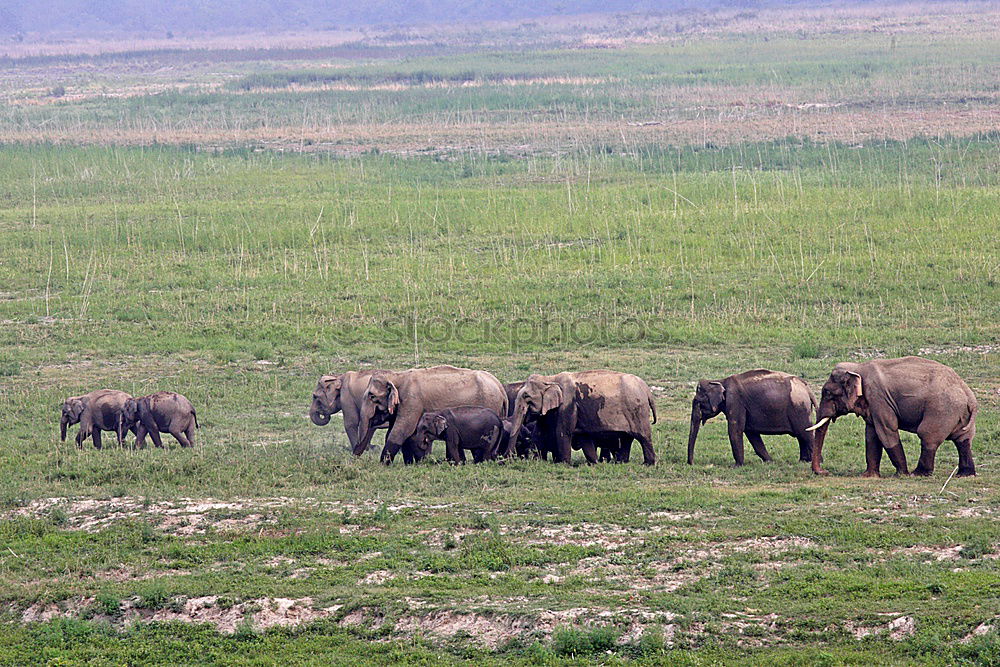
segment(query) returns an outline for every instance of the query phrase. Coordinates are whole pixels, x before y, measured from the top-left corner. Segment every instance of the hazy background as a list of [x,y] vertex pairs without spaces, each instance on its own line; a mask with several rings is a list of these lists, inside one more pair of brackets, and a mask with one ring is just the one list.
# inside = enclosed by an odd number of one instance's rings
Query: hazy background
[[841,3],[739,0],[494,0],[381,0],[324,2],[319,0],[183,0],[152,2],[141,0],[6,0],[0,4],[0,36],[7,38],[24,33],[98,34],[112,32],[127,32],[161,36],[169,32],[178,37],[191,33],[250,30],[329,29],[374,25],[526,19],[541,16],[582,14],[594,12],[660,12],[714,9],[725,7],[750,9],[790,5],[835,6]]

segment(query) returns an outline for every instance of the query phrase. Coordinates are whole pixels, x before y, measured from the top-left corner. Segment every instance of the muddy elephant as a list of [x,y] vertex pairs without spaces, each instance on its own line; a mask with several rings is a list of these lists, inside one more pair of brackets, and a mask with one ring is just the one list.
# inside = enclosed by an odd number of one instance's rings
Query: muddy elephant
[[477,406],[463,406],[437,411],[425,412],[418,423],[413,438],[419,442],[422,450],[429,452],[433,440],[444,440],[446,444],[446,458],[450,463],[464,463],[466,459],[464,450],[471,450],[475,463],[496,459],[498,448],[503,440],[504,430],[500,417],[491,409]]
[[[337,375],[325,375],[320,378],[313,393],[309,414],[311,421],[318,426],[324,426],[328,424],[332,415],[342,411],[345,431],[352,451],[357,447],[362,399],[372,375],[391,372],[383,370],[365,370],[363,371],[350,371]],[[387,423],[377,424],[375,428],[387,428]]]
[[584,450],[589,462],[593,457],[593,448],[604,439],[613,436],[639,440],[642,447],[644,463],[651,466],[656,462],[651,436],[651,424],[656,422],[655,404],[649,388],[643,380],[634,375],[605,370],[594,370],[574,373],[566,372],[551,376],[532,374],[517,393],[511,428],[516,433],[529,413],[536,415],[542,438],[553,453],[556,461],[570,462],[575,438]]
[[89,437],[93,438],[94,448],[102,449],[101,431],[115,432],[119,446],[123,446],[127,430],[135,431],[134,423],[128,420],[125,413],[126,402],[133,398],[127,393],[115,390],[102,389],[80,396],[67,398],[63,405],[60,426],[61,441],[65,441],[68,425],[79,423],[80,427],[76,437],[76,445],[81,448],[84,440]]
[[161,391],[127,401],[124,410],[125,418],[134,426],[137,447],[141,448],[145,446],[145,436],[148,434],[156,447],[163,447],[160,432],[169,432],[182,447],[193,447],[195,443],[194,436],[195,429],[199,428],[195,408],[185,396],[174,392]]
[[728,424],[728,433],[735,465],[744,465],[744,434],[749,441],[758,457],[765,462],[772,461],[761,436],[775,434],[793,435],[798,441],[800,461],[811,461],[813,445],[813,433],[809,431],[816,400],[807,383],[800,378],[783,372],[759,369],[730,376],[720,380],[700,380],[692,403],[688,448],[688,465],[693,464],[696,439],[700,428],[707,420],[721,413],[725,413]]
[[853,413],[865,419],[866,465],[865,477],[879,477],[883,448],[900,475],[908,474],[907,463],[899,435],[899,429],[917,434],[921,444],[921,454],[913,475],[932,475],[937,450],[944,440],[951,440],[957,447],[959,460],[958,477],[976,475],[971,446],[975,435],[976,399],[968,385],[949,367],[932,360],[911,356],[897,359],[877,359],[863,363],[844,362],[837,365],[823,387],[816,417],[812,470],[819,475],[827,473],[820,466],[820,456],[829,425],[840,416]]
[[468,405],[490,408],[499,418],[507,414],[508,404],[503,386],[491,373],[448,366],[437,366],[372,375],[362,398],[358,440],[352,453],[359,456],[367,449],[376,426],[383,423],[389,423],[389,432],[380,459],[388,465],[402,448],[405,462],[409,463],[419,457],[420,445],[413,436],[421,416],[426,412]]

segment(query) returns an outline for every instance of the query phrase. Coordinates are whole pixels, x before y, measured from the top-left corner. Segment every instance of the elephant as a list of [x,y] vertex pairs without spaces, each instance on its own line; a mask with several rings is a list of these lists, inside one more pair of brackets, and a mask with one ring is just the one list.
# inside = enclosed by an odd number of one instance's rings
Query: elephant
[[807,462],[811,460],[813,448],[813,433],[808,430],[812,423],[812,413],[816,406],[816,400],[809,386],[803,379],[783,372],[764,369],[756,369],[717,380],[700,380],[692,402],[687,463],[693,465],[696,439],[701,425],[721,412],[726,415],[731,448],[736,467],[744,465],[744,433],[761,461],[770,462],[771,458],[761,437],[765,434],[783,434],[795,436],[799,444],[799,460]]
[[610,442],[609,437],[628,438],[629,447],[633,438],[639,440],[643,450],[644,464],[655,465],[655,453],[652,445],[650,419],[655,423],[656,415],[655,403],[648,385],[638,376],[607,370],[594,370],[574,373],[565,372],[550,376],[532,374],[518,392],[512,418],[511,432],[518,432],[528,414],[536,414],[543,441],[553,452],[555,461],[570,463],[575,438],[584,450],[589,462],[596,459],[593,448],[600,442]]
[[61,440],[65,441],[68,425],[79,423],[80,427],[76,437],[76,445],[81,448],[84,440],[89,437],[93,438],[94,448],[102,449],[101,431],[109,431],[116,434],[119,446],[124,445],[125,435],[128,430],[135,430],[133,423],[128,420],[125,414],[126,402],[132,398],[129,394],[115,390],[101,389],[84,395],[67,398],[62,407],[61,428]]
[[368,447],[376,425],[389,422],[389,432],[380,459],[388,465],[402,448],[406,464],[418,459],[422,450],[413,436],[419,421],[424,412],[469,405],[489,408],[499,417],[506,415],[508,408],[507,397],[502,384],[489,372],[445,366],[437,366],[397,372],[387,372],[371,376],[362,398],[358,440],[352,453],[360,456]]
[[[372,376],[391,372],[383,370],[365,370],[363,371],[350,371],[337,375],[325,375],[320,378],[313,393],[313,398],[309,413],[310,418],[315,425],[323,426],[329,423],[331,415],[342,412],[345,431],[352,451],[357,446],[360,420],[360,408],[365,391]],[[387,428],[387,424],[381,423],[376,428]]]
[[125,418],[135,425],[136,444],[140,449],[145,446],[145,437],[148,432],[156,447],[163,447],[160,432],[165,431],[171,434],[182,447],[194,447],[194,430],[199,427],[194,407],[185,396],[173,392],[161,391],[149,395],[127,401],[125,407]]
[[492,409],[476,406],[461,406],[438,411],[425,412],[418,423],[413,437],[419,443],[422,450],[429,452],[433,440],[444,440],[446,444],[446,459],[453,463],[465,463],[464,449],[472,451],[474,463],[479,463],[485,460],[495,460],[504,434],[503,426],[498,415]]
[[862,477],[880,477],[881,452],[885,450],[899,475],[908,475],[907,464],[899,435],[899,429],[917,434],[921,443],[921,454],[913,475],[926,476],[932,475],[937,450],[944,440],[952,440],[958,451],[959,463],[957,475],[963,477],[976,475],[971,446],[975,435],[976,397],[966,383],[951,368],[936,361],[914,356],[893,359],[877,359],[862,363],[844,362],[836,365],[823,387],[816,418],[812,463],[812,471],[817,474],[827,474],[820,466],[820,456],[829,425],[842,415],[853,413],[864,418],[867,468]]

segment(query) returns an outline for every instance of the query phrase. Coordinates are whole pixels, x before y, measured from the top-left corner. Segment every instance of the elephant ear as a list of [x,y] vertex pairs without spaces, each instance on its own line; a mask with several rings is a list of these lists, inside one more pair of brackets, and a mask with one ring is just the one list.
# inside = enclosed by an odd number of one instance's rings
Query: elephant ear
[[80,419],[85,408],[85,405],[83,401],[79,399],[75,399],[70,401],[70,405],[69,414],[75,421]]
[[446,418],[442,415],[439,414],[434,417],[432,421],[434,429],[435,435],[440,435],[446,430],[448,425]]
[[721,409],[725,401],[726,395],[725,386],[720,382],[716,381],[707,382],[707,394],[712,412],[717,414]]
[[557,384],[552,383],[544,389],[542,396],[542,402],[540,412],[543,415],[554,409],[558,408],[562,405],[563,399],[563,395],[562,388]]
[[846,394],[846,400],[848,408],[853,408],[859,398],[863,395],[862,380],[861,376],[857,373],[848,370],[844,383],[844,387]]
[[388,391],[387,409],[389,414],[395,414],[397,408],[399,404],[399,395],[396,386],[391,382],[387,381],[386,383]]
[[325,375],[320,378],[319,383],[325,392],[335,395],[339,392],[342,387],[342,378],[338,375]]

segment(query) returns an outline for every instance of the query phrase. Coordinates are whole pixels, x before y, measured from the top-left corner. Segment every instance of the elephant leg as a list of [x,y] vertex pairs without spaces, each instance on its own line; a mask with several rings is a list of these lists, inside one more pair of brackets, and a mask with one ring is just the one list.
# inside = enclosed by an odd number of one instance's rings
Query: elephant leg
[[972,435],[965,435],[953,441],[958,451],[959,461],[957,476],[959,477],[976,476],[976,471],[971,449],[972,439]]
[[598,458],[597,456],[596,445],[594,439],[589,437],[581,437],[581,448],[589,465],[597,463]]
[[744,465],[744,455],[743,430],[741,426],[730,420],[728,427],[728,433],[735,465],[740,466]]
[[81,427],[78,431],[75,439],[76,445],[78,449],[82,449],[84,440],[88,437],[83,428]]
[[178,442],[182,447],[191,447],[192,444],[187,438],[183,431],[178,430],[174,431],[170,431],[170,433]]
[[102,449],[101,435],[101,431],[99,428],[95,428],[92,433],[93,443],[94,441],[94,447],[99,450]]
[[158,448],[163,448],[163,445],[159,429],[154,426],[154,427],[148,429],[149,435],[154,445]]
[[812,458],[813,440],[813,435],[810,431],[809,433],[801,434],[796,436],[800,449],[800,462],[811,462]]
[[771,458],[759,433],[747,431],[746,436],[758,457],[764,462],[771,462]]
[[906,458],[899,435],[897,424],[893,414],[891,423],[887,423],[886,417],[876,417],[873,421],[874,428],[879,440],[884,448],[896,470],[897,475],[908,475],[908,468]]
[[615,461],[621,463],[629,463],[631,451],[634,438],[630,436],[624,435],[619,437],[619,448],[615,455]]
[[485,458],[485,448],[478,448],[471,450],[473,457],[473,463],[482,463]]
[[613,457],[612,448],[605,446],[601,446],[599,449],[598,462],[610,462]]
[[866,452],[866,470],[861,476],[867,478],[880,477],[880,466],[883,453],[883,447],[875,428],[872,424],[866,424],[865,434]]
[[912,474],[916,476],[929,476],[933,474],[936,456],[936,452],[943,440],[927,434],[918,434],[921,442],[921,452],[917,466],[913,469]]
[[145,438],[147,434],[147,430],[140,422],[135,429],[136,447],[141,449],[145,447]]
[[186,437],[189,443],[189,447],[195,447],[195,440],[194,436],[195,432],[195,426],[193,424],[189,425],[185,432]]
[[644,465],[655,465],[655,451],[650,437],[644,434],[634,436],[639,440],[643,453],[643,461]]
[[898,441],[898,433],[897,436],[897,443],[891,447],[885,447],[885,450],[897,471],[897,475],[908,475],[908,467],[905,454],[902,445]]

